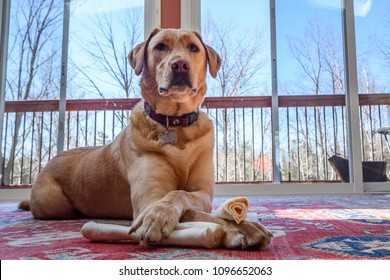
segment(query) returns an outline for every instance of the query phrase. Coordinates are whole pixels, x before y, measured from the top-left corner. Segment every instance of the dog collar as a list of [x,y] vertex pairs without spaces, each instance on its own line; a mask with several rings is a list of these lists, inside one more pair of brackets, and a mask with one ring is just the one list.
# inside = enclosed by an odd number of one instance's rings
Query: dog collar
[[166,127],[187,127],[191,125],[196,121],[198,120],[199,115],[199,111],[186,114],[185,114],[181,116],[170,116],[156,113],[156,111],[146,102],[144,102],[144,109],[146,114],[152,119],[157,122]]

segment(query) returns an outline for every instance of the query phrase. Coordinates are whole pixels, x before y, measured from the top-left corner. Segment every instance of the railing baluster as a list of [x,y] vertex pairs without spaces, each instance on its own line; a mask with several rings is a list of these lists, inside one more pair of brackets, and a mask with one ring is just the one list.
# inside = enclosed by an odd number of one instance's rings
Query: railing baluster
[[305,121],[305,125],[306,141],[306,158],[305,162],[306,166],[306,180],[308,180],[311,176],[309,168],[309,133],[308,122],[308,118],[307,107],[304,108]]
[[325,148],[323,152],[324,154],[322,155],[324,172],[324,180],[328,180],[328,164],[326,159],[328,154],[328,145],[327,126],[327,121],[326,112],[326,108],[324,105],[323,109],[324,131],[324,146]]
[[346,130],[346,125],[345,108],[343,107],[341,107],[342,117],[342,128],[343,126],[342,133],[343,147],[343,155],[345,159],[347,156],[346,151],[347,153],[347,147]]
[[[12,158],[13,160],[10,172],[10,183],[13,184],[13,179],[15,172],[14,174],[15,160],[15,155],[16,151],[17,139],[16,140],[15,135],[17,135],[18,131],[17,132],[18,128],[16,124],[14,128],[14,133],[13,142],[12,144],[14,148],[12,150],[12,154],[10,155],[10,159]],[[16,113],[15,118],[15,124],[18,119],[19,119],[20,115],[20,113]]]
[[79,145],[79,112],[81,111],[77,111],[76,116],[76,140],[75,144],[76,142],[75,146],[78,147]]
[[363,154],[362,160],[367,160],[367,156],[365,152],[365,144],[366,140],[364,136],[365,127],[365,123],[363,119],[363,108],[361,105],[359,112],[360,110],[360,119],[361,133],[362,151],[362,156]]
[[43,139],[43,130],[44,116],[44,112],[41,112],[41,117],[39,137],[39,155],[38,168],[38,172],[40,172],[42,167],[42,157]]
[[375,160],[374,149],[374,136],[373,131],[374,133],[372,118],[372,108],[370,104],[369,107],[369,121],[370,129],[369,133],[371,148],[371,160],[373,161]]
[[287,112],[286,111],[287,127],[287,134],[288,158],[288,181],[291,182],[291,164],[292,158],[291,151],[290,134],[290,116],[289,109],[291,108],[286,108]]
[[234,120],[233,127],[233,133],[234,141],[233,139],[234,147],[233,149],[234,153],[234,180],[237,181],[237,146],[237,130],[236,113],[236,108],[234,108],[233,111]]
[[261,172],[261,178],[264,182],[265,174],[265,166],[264,162],[265,158],[264,145],[264,112],[262,107],[260,111],[261,115],[261,120],[260,124],[261,134],[261,147],[260,154],[263,158],[262,157]]
[[[7,143],[8,129],[8,123],[9,113],[6,113],[5,115],[5,119],[4,136],[3,149],[2,166],[2,173],[1,184],[4,185],[4,177],[5,173],[6,159]],[[1,142],[3,139],[0,139]]]
[[23,115],[23,124],[22,141],[21,156],[20,173],[19,184],[22,185],[23,183],[23,176],[24,158],[25,143],[26,135],[25,136],[26,129],[26,113],[27,115],[26,111]]
[[244,172],[243,180],[246,181],[246,140],[245,133],[246,135],[245,114],[245,110],[246,109],[242,108],[243,122],[242,130],[243,132],[243,168],[244,166],[243,174]]
[[53,112],[50,112],[50,118],[49,133],[49,137],[48,154],[48,161],[52,160],[51,159],[51,152],[52,136],[52,132],[53,116]]
[[[383,161],[384,159],[384,145],[383,140],[381,136],[379,136],[380,148],[380,160]],[[381,106],[379,105],[377,105],[378,107],[379,124],[379,128],[382,127],[382,120],[381,115],[382,117],[381,110]]]
[[112,142],[115,136],[115,121],[116,111],[113,111],[112,116],[112,133],[111,142]]
[[70,131],[70,110],[67,115],[68,115],[67,124],[67,150],[71,149],[70,148],[70,142],[71,138]]
[[297,164],[298,168],[297,169],[298,177],[298,181],[302,180],[301,179],[301,175],[300,160],[300,149],[299,132],[299,114],[298,107],[294,108],[296,109],[296,136],[297,154]]
[[101,141],[103,141],[102,145],[105,145],[106,143],[105,139],[106,141],[106,110],[103,110],[103,138],[102,136],[103,140]]
[[251,109],[252,115],[252,181],[254,181],[256,180],[255,167],[255,121],[254,110],[253,108]]
[[96,146],[97,142],[97,111],[95,111],[94,127],[94,146]]
[[30,185],[32,182],[32,178],[33,160],[34,142],[35,122],[35,112],[33,112],[32,120],[32,124],[31,126],[32,130],[31,137],[31,147],[30,156],[29,177],[29,181]]
[[85,111],[85,146],[88,146],[88,111]]
[[219,130],[218,113],[218,109],[215,109],[215,138],[216,140],[215,145],[215,149],[216,157],[215,155],[216,165],[216,177],[218,182],[219,180]]
[[228,144],[228,131],[229,131],[227,127],[228,122],[227,117],[227,109],[225,109],[223,110],[224,114],[224,129],[223,127],[224,133],[224,144],[225,162],[225,175],[224,180],[227,181],[228,181]]
[[124,116],[124,110],[122,110],[121,123],[121,128],[123,131],[124,127],[124,120],[123,122]]
[[[334,154],[338,154],[337,149],[337,130],[336,130],[338,125],[337,118],[337,114],[334,106],[332,106],[332,110],[333,126],[333,140],[334,150]],[[328,158],[328,155],[327,156]]]
[[319,126],[317,122],[317,112],[318,108],[316,107],[314,107],[313,110],[314,116],[315,134],[315,148],[316,166],[316,179],[319,180],[320,176],[319,156],[318,153],[318,142],[319,140],[322,141],[322,139],[319,139],[318,136],[318,132]]

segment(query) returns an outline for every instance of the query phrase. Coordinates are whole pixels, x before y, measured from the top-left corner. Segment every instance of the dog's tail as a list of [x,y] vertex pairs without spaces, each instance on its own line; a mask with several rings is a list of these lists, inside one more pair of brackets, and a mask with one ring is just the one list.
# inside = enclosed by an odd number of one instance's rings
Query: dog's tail
[[25,200],[21,202],[20,203],[18,208],[25,211],[30,211],[30,202],[29,200]]

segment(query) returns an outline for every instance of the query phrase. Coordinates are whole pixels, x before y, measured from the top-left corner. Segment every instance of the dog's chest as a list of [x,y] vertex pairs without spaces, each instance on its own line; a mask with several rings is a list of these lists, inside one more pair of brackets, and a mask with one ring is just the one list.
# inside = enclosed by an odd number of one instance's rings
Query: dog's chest
[[198,146],[191,143],[187,143],[183,145],[175,144],[164,144],[161,149],[170,165],[176,170],[186,169],[184,170],[190,169],[193,165],[198,159],[198,155],[200,150],[203,148]]
[[166,130],[158,135],[158,141],[163,145],[167,144],[176,145],[177,143],[177,135],[175,131],[170,131]]
[[[170,165],[174,172],[180,185],[185,187],[189,177],[195,174],[198,166],[205,165],[212,161],[212,153],[207,153],[206,150],[210,146],[203,141],[199,141],[195,140],[180,146],[177,145],[167,144],[162,147],[162,150],[165,156],[166,161]],[[178,137],[178,142],[180,142],[180,138]]]

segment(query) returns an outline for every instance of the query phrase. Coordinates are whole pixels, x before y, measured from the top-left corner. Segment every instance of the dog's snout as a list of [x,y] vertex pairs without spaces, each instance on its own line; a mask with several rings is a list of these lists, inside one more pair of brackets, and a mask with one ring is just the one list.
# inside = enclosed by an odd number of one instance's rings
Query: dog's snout
[[171,64],[171,69],[175,72],[188,72],[190,70],[191,66],[190,61],[189,61],[185,59],[180,59],[173,61]]

